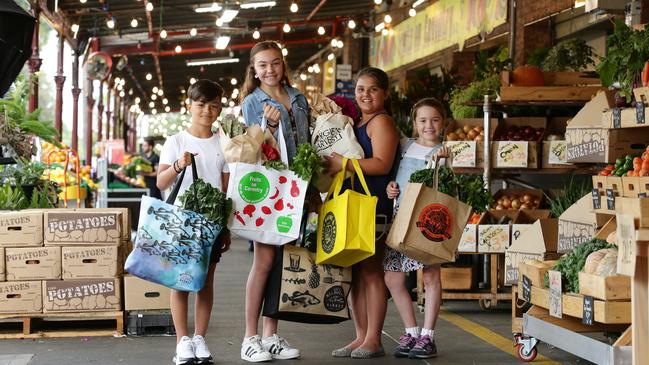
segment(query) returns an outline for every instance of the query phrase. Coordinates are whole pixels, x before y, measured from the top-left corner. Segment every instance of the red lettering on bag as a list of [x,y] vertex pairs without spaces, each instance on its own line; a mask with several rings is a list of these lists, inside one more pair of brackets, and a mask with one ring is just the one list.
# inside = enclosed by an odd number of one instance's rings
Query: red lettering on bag
[[424,236],[428,239],[435,242],[441,242],[450,239],[451,237],[453,226],[453,218],[451,213],[446,206],[439,204],[430,204],[422,209],[416,225]]

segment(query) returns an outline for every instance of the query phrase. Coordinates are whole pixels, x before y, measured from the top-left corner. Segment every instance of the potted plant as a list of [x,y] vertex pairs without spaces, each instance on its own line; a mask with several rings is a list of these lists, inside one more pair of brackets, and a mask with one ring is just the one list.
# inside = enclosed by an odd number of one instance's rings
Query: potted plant
[[595,64],[593,59],[594,55],[592,47],[587,44],[583,39],[571,39],[559,42],[549,50],[540,65],[543,71],[565,72],[567,71],[580,72]]

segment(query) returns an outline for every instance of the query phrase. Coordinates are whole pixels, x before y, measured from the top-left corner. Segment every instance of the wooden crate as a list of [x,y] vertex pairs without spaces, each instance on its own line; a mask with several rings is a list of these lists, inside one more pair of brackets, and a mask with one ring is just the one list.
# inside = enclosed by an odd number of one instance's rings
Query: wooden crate
[[623,197],[635,198],[639,197],[639,194],[649,195],[649,176],[644,176],[640,177],[622,177],[623,185]]
[[627,276],[619,275],[604,277],[592,274],[581,272],[579,274],[579,288],[580,294],[591,296],[598,299],[607,300],[627,300],[631,298],[631,278]]
[[473,266],[450,266],[448,267],[441,267],[441,281],[443,290],[470,290],[473,285]]
[[0,315],[0,339],[43,338],[106,336],[120,336],[124,334],[124,311],[110,311],[108,312],[86,312],[64,313],[34,313],[4,314]]
[[591,78],[588,74],[575,72],[544,72],[543,74],[546,86],[536,86],[532,87],[516,86],[512,84],[513,77],[512,72],[505,71],[501,73],[501,86],[499,95],[502,101],[590,101],[593,96],[600,90],[606,90],[601,85],[601,80],[598,78]]
[[636,244],[636,265],[633,279],[632,298],[633,306],[632,321],[633,365],[643,365],[649,363],[649,351],[647,351],[646,344],[649,343],[649,242],[643,241]]
[[[631,324],[631,301],[606,301],[594,299],[594,321],[599,323],[610,324]],[[563,315],[577,318],[582,318],[583,314],[583,302],[584,298],[582,294],[567,293],[562,295],[562,311]],[[543,308],[549,309],[550,296],[549,289],[533,286],[531,292],[531,303]],[[519,297],[522,297],[522,285],[519,284]]]
[[633,215],[636,221],[639,228],[649,228],[649,198],[630,198],[622,197],[616,199],[616,211],[619,213],[629,214]]
[[533,286],[544,287],[544,277],[548,270],[549,270],[556,264],[556,260],[542,261],[532,260],[534,261],[527,261],[519,264],[519,286],[521,286],[520,281],[522,281],[522,277],[525,276],[529,278]]

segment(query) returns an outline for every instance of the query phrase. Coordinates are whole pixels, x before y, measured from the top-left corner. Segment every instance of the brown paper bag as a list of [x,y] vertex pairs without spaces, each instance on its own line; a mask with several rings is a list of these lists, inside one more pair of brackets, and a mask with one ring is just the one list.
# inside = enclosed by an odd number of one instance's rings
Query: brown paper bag
[[261,158],[261,145],[264,141],[264,133],[259,125],[254,125],[247,128],[245,133],[230,139],[220,128],[219,131],[219,136],[225,159],[228,163],[243,162],[243,163],[256,164]]
[[472,208],[468,205],[449,195],[437,191],[437,182],[438,168],[436,168],[435,188],[429,188],[419,183],[408,183],[386,240],[388,246],[404,254],[425,264],[435,264],[455,261],[455,254],[464,228],[472,212]]
[[310,122],[310,127],[314,129],[316,119],[321,115],[334,113],[335,114],[340,114],[342,109],[334,101],[327,97],[321,94],[317,93],[312,96],[311,102],[309,103],[311,119]]

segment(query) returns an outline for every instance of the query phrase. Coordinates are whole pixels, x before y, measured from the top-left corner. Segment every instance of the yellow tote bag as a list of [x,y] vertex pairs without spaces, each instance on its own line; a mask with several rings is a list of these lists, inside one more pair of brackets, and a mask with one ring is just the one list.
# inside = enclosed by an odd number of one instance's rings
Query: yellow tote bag
[[[317,236],[317,243],[316,264],[327,264],[348,267],[375,254],[375,226],[377,197],[371,195],[357,160],[351,160],[357,175],[363,187],[365,194],[360,193],[349,189],[344,192],[340,193],[345,175],[344,169],[337,174],[320,211]],[[342,166],[346,166],[348,159],[343,157]],[[352,187],[354,178],[352,175]]]

